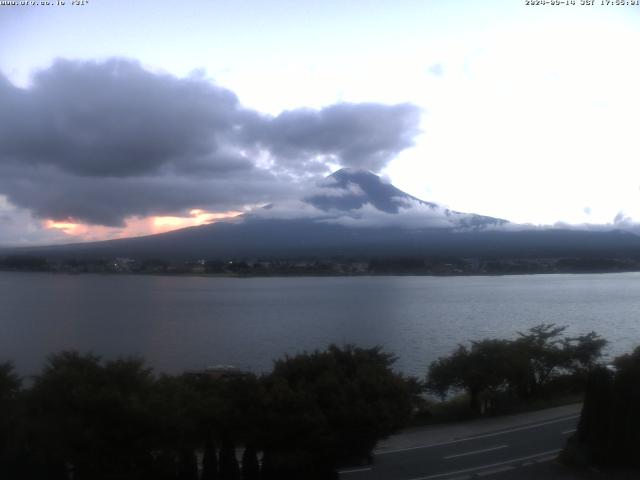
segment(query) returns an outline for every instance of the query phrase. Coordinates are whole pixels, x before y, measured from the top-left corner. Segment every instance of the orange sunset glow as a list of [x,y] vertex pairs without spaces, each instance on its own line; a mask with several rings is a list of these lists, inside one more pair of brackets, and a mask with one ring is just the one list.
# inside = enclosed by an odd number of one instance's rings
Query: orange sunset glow
[[184,217],[178,216],[167,216],[133,217],[127,218],[125,227],[111,227],[92,225],[76,222],[71,219],[59,221],[49,219],[44,221],[45,228],[60,231],[69,236],[69,240],[88,241],[96,241],[139,236],[162,233],[176,229],[213,223],[220,220],[232,218],[241,215],[241,211],[217,212],[210,212],[200,209],[194,209],[189,212],[189,216]]

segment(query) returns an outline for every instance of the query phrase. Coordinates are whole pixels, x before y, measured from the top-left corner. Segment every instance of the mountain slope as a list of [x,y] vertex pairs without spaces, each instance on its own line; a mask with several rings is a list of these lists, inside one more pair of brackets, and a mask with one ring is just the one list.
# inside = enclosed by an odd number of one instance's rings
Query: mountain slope
[[405,201],[412,200],[433,208],[437,208],[436,204],[420,200],[402,191],[391,184],[383,182],[380,177],[368,171],[348,168],[344,168],[335,172],[326,178],[322,184],[327,190],[332,188],[344,190],[345,194],[340,196],[324,195],[321,192],[305,199],[309,203],[323,210],[335,209],[344,211],[357,209],[368,203],[372,205],[377,209],[388,213],[397,214]]
[[446,255],[458,256],[527,257],[548,257],[602,255],[623,257],[639,255],[640,237],[623,231],[591,231],[548,229],[527,229],[513,225],[502,219],[453,211],[433,203],[422,201],[405,193],[369,172],[354,170],[340,170],[329,177],[306,197],[293,203],[295,208],[284,211],[282,205],[273,205],[230,222],[221,222],[149,236],[89,243],[21,249],[12,251],[56,258],[112,258],[116,257],[176,259],[295,258],[316,258],[340,256],[359,257],[386,257]]
[[[327,193],[320,192],[303,200],[319,209],[326,211],[336,210],[346,212],[357,210],[369,205],[378,210],[390,214],[399,214],[406,210],[416,206],[428,208],[435,214],[439,213],[451,222],[451,227],[461,229],[479,229],[507,224],[507,220],[474,214],[467,214],[446,209],[434,203],[421,200],[406,193],[391,184],[383,182],[381,178],[370,171],[344,168],[335,172],[328,177],[323,184]],[[340,195],[335,195],[336,190],[344,192]]]

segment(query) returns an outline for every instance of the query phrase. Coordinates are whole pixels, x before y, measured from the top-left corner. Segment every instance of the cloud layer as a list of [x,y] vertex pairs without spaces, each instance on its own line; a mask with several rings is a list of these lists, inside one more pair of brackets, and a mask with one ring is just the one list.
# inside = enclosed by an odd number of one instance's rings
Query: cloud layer
[[[350,171],[341,171],[338,179],[335,174],[317,183],[315,187],[305,190],[306,198],[286,201],[252,212],[252,216],[257,218],[287,220],[300,219],[311,220],[315,222],[362,228],[394,228],[414,230],[435,229],[448,229],[459,232],[504,229],[514,230],[523,228],[500,219],[453,211],[441,205],[424,202],[390,186],[387,190],[380,178],[367,172],[350,169]],[[322,199],[331,201],[318,201]]]
[[319,110],[303,109],[290,110],[274,117],[243,107],[234,93],[199,76],[180,78],[146,70],[138,63],[120,58],[104,62],[70,61],[60,60],[35,75],[28,90],[17,88],[0,75],[0,193],[13,205],[27,210],[37,217],[120,227],[128,217],[158,215],[182,215],[194,208],[222,211],[287,198],[300,188],[302,179],[324,175],[334,166],[353,166],[378,171],[401,151],[411,146],[418,129],[420,110],[411,104],[385,105],[372,103],[331,105]]
[[274,118],[265,117],[249,125],[247,138],[250,142],[257,141],[260,147],[269,151],[277,160],[278,167],[295,170],[325,171],[327,162],[347,167],[362,168],[376,172],[385,167],[387,163],[401,151],[413,145],[413,139],[419,132],[418,127],[420,110],[410,104],[403,104],[388,106],[372,103],[349,104],[345,103],[327,107],[321,110],[301,109],[286,111]]

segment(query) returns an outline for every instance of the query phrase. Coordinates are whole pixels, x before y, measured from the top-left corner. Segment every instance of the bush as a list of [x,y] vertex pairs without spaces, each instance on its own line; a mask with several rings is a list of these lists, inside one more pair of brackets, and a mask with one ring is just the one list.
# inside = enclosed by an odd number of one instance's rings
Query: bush
[[440,358],[431,364],[427,376],[427,390],[445,399],[449,394],[463,391],[468,395],[470,409],[477,414],[492,412],[519,401],[533,399],[583,390],[586,379],[586,372],[597,363],[607,342],[593,332],[577,337],[560,337],[567,327],[557,327],[552,324],[541,324],[530,329],[514,340],[492,339],[471,342],[471,347],[461,345],[449,356]]
[[588,377],[587,387],[583,409],[577,431],[571,440],[565,456],[575,462],[582,460],[594,465],[630,467],[640,470],[640,346],[633,353],[617,357],[614,362],[615,371],[602,367],[592,369]]

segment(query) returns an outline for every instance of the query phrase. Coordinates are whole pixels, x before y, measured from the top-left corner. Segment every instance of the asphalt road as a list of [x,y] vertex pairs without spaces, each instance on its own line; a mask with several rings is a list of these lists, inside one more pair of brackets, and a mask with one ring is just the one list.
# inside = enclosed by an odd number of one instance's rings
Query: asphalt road
[[344,470],[339,473],[342,480],[463,480],[475,477],[482,477],[512,470],[516,479],[516,469],[530,465],[555,459],[569,437],[575,430],[579,415],[573,414],[550,418],[530,424],[520,425],[461,438],[400,448],[377,451],[372,466]]

